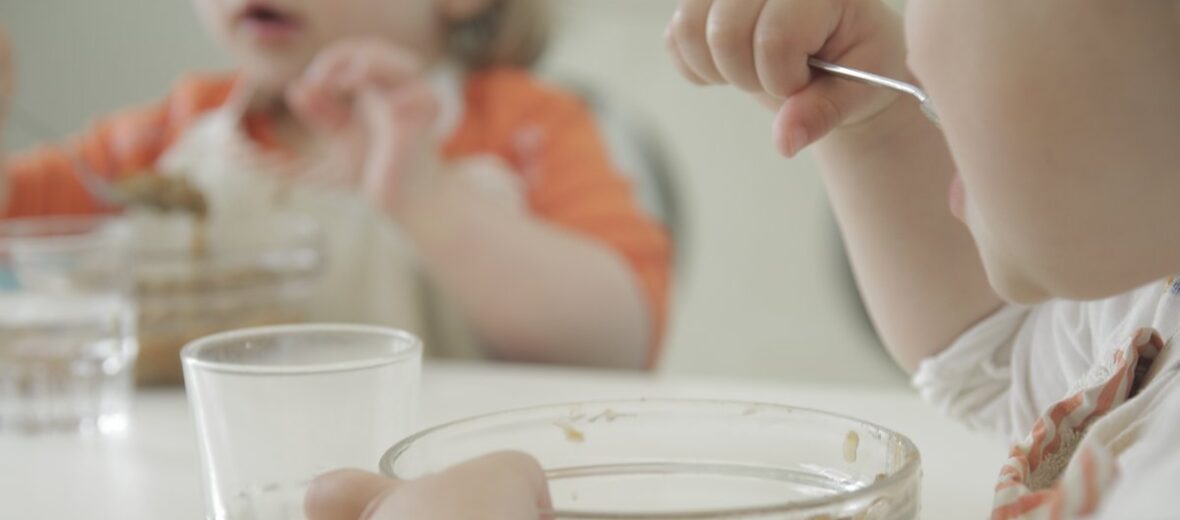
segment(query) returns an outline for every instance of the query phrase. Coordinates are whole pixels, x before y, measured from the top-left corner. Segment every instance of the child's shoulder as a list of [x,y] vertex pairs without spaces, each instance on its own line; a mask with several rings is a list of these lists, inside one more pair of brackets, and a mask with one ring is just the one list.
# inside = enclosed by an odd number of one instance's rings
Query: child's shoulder
[[191,72],[183,75],[174,83],[167,99],[168,108],[174,115],[187,119],[220,107],[226,103],[232,91],[238,76],[231,72]]
[[188,73],[178,79],[163,97],[152,102],[122,109],[97,121],[95,131],[101,134],[112,132],[117,134],[140,133],[154,133],[169,136],[179,132],[190,123],[204,114],[220,107],[228,100],[237,76],[231,73]]
[[539,112],[558,113],[584,109],[585,104],[578,94],[540,78],[527,69],[508,67],[495,67],[468,73],[465,83],[466,102],[469,110],[498,113],[502,115],[516,115],[535,114]]

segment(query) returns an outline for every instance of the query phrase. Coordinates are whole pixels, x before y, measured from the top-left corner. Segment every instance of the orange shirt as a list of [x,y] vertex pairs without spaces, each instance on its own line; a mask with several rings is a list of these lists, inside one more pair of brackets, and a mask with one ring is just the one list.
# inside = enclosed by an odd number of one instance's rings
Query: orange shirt
[[[458,129],[443,146],[443,155],[450,160],[477,155],[493,154],[514,168],[526,185],[525,195],[533,213],[549,222],[598,241],[620,255],[628,264],[645,294],[655,332],[654,345],[658,345],[666,322],[671,257],[670,242],[662,227],[641,212],[626,180],[615,171],[591,115],[578,98],[543,85],[524,70],[496,69],[471,74],[466,80],[464,114]],[[58,214],[89,214],[103,211],[74,175],[70,154],[78,155],[96,172],[113,177],[151,168],[194,120],[226,103],[234,82],[232,75],[208,75],[185,78],[162,103],[125,111],[102,120],[68,147],[48,147],[12,157],[5,166],[9,179],[9,196],[4,218]],[[248,134],[262,145],[274,145],[266,121],[249,117],[244,123]]]

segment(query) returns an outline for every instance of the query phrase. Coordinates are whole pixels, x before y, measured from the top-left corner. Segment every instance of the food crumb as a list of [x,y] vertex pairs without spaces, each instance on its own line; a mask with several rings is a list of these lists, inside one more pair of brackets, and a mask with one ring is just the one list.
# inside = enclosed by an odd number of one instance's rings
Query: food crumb
[[593,423],[601,419],[605,420],[607,422],[613,422],[620,417],[624,416],[623,415],[609,408],[591,418],[588,422]]
[[583,432],[568,423],[560,422],[553,424],[563,430],[567,441],[575,443],[581,443],[585,441],[585,436]]
[[843,448],[843,455],[846,462],[853,463],[857,461],[859,444],[859,435],[854,431],[849,431],[845,438]]

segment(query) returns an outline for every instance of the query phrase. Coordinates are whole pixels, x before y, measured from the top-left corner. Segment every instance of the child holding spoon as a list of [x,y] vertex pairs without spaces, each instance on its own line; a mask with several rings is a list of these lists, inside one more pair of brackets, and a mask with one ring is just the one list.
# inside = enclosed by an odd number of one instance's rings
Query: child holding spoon
[[[923,396],[973,426],[995,432],[1014,444],[999,476],[992,518],[1175,518],[1170,492],[1180,475],[1180,459],[1172,443],[1180,433],[1180,358],[1172,344],[1180,326],[1180,248],[1170,227],[1180,195],[1180,60],[1180,10],[1174,2],[908,0],[904,32],[900,19],[880,0],[683,0],[667,33],[668,48],[684,76],[701,85],[731,84],[753,94],[778,112],[774,140],[788,157],[814,145],[866,301],[879,332],[899,364],[911,370]],[[918,79],[932,100],[942,129],[931,122],[912,97],[815,72],[808,63],[815,58],[904,80]]]
[[[682,74],[698,85],[736,85],[777,111],[773,140],[787,157],[814,146],[867,303],[880,334],[898,362],[911,371],[923,396],[974,427],[992,431],[1014,444],[996,485],[992,519],[1175,519],[1173,492],[1180,475],[1180,455],[1173,445],[1180,432],[1180,358],[1173,344],[1180,326],[1180,247],[1171,228],[1180,196],[1180,59],[1180,7],[1174,2],[908,0],[905,23],[880,0],[682,0],[667,33],[667,46]],[[922,85],[933,101],[940,129],[911,97],[818,72],[811,65],[813,58]],[[321,519],[386,518],[394,503],[426,497],[410,487],[362,500],[339,492],[315,496],[336,507]],[[397,485],[364,475],[336,474],[319,483],[323,492],[339,479],[363,479],[373,487]],[[545,498],[542,492],[519,490],[505,498],[526,504]],[[535,520],[535,510],[499,516],[505,520]],[[353,514],[355,504],[370,505],[368,515]]]

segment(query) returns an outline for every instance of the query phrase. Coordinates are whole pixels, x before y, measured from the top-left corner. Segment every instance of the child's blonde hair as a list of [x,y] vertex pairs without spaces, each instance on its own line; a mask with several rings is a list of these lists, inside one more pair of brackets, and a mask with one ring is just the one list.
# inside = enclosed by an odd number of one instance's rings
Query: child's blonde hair
[[540,59],[547,44],[551,27],[546,0],[491,0],[490,7],[480,14],[454,24],[449,38],[449,48],[451,55],[469,68],[473,69],[499,65],[530,67]]

